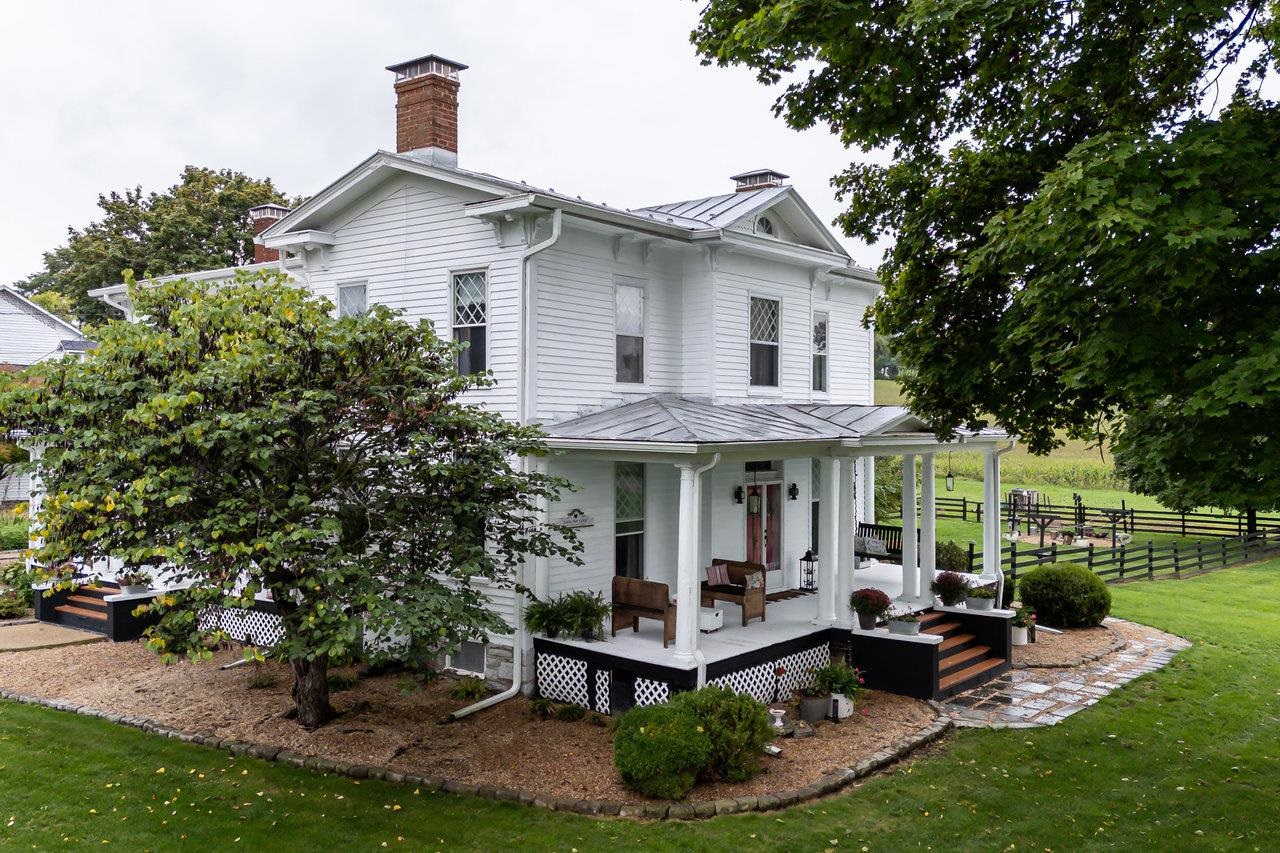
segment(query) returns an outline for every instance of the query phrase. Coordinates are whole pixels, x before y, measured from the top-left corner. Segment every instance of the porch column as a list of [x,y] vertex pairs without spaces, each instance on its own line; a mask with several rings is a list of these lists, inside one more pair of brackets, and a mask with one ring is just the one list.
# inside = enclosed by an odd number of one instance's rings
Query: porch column
[[852,616],[849,601],[853,590],[855,569],[854,538],[857,520],[855,516],[855,459],[845,457],[840,464],[840,501],[838,537],[838,557],[835,607],[836,623],[843,625],[851,624]]
[[936,567],[936,517],[934,453],[922,454],[921,489],[921,516],[919,594],[922,600],[930,598],[930,585],[933,581]]
[[995,579],[1000,575],[1001,563],[1001,552],[1000,471],[1000,459],[993,446],[984,450],[984,466],[983,547],[982,576],[989,581]]
[[861,468],[859,475],[861,479],[861,495],[860,506],[861,522],[869,524],[876,523],[875,502],[875,459],[872,455],[859,458],[858,463]]
[[919,597],[919,571],[917,559],[917,515],[915,477],[915,455],[903,455],[902,490],[902,589],[900,600],[911,601]]
[[841,484],[840,479],[840,461],[834,457],[822,457],[820,461],[821,467],[819,567],[819,577],[817,581],[817,610],[814,621],[821,624],[830,624],[835,620],[838,570],[840,555],[840,530],[841,526],[840,505]]
[[677,574],[676,593],[677,602],[676,621],[675,658],[693,662],[697,650],[698,630],[698,612],[700,604],[699,575],[699,535],[701,527],[701,508],[698,466],[692,463],[680,463],[675,466],[679,470]]

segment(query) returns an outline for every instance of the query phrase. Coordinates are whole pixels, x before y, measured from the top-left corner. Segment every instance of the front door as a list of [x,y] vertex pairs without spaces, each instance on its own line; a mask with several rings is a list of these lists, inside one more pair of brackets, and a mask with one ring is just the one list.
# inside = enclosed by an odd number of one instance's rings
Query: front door
[[746,552],[748,561],[765,565],[770,571],[780,568],[782,483],[751,485],[747,487]]

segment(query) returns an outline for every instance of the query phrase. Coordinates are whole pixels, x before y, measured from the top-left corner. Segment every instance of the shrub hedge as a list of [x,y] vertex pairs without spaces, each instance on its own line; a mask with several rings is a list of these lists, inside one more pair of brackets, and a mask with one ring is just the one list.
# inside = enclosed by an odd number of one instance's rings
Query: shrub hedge
[[669,702],[672,706],[686,711],[699,720],[710,739],[711,750],[707,765],[699,776],[706,781],[724,780],[730,782],[743,782],[759,773],[762,750],[774,737],[766,707],[753,698],[721,687],[711,686],[678,694]]
[[625,784],[642,795],[658,798],[679,800],[684,798],[707,767],[712,751],[711,739],[700,720],[684,708],[663,704],[630,709],[619,721],[614,736],[614,763]]
[[1037,623],[1063,628],[1092,627],[1099,625],[1110,612],[1112,600],[1111,593],[1104,582],[1086,567],[1075,563],[1061,563],[1035,568],[1019,578],[1019,592],[1022,603],[1036,610]]

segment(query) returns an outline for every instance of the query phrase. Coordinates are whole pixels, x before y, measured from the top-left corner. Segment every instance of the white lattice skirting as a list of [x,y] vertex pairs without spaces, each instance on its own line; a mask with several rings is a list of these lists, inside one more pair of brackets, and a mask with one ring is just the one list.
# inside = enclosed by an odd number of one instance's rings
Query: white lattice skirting
[[575,704],[585,707],[592,707],[588,693],[587,665],[585,661],[553,654],[539,653],[536,658],[536,675],[539,694],[543,697],[555,701]]
[[[812,670],[822,667],[830,662],[830,647],[825,643],[821,645],[728,673],[709,680],[708,684],[724,687],[738,693],[743,693],[765,703],[788,698],[801,688],[812,682]],[[780,667],[786,671],[780,676],[776,676],[775,672]]]
[[643,678],[637,678],[635,682],[635,705],[644,706],[663,703],[670,699],[671,690],[669,683]]
[[207,609],[201,613],[199,621],[200,630],[211,630],[222,629],[232,639],[238,642],[264,647],[274,646],[283,636],[283,629],[280,617],[276,614],[260,610],[245,610],[237,608],[216,607]]

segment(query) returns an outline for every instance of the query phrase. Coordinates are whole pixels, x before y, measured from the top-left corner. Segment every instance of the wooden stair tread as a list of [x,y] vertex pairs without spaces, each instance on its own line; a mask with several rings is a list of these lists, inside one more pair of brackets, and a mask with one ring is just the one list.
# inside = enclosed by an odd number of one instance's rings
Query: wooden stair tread
[[960,683],[980,675],[1005,663],[1001,658],[987,658],[968,667],[939,678],[938,686],[940,690],[946,690]]
[[958,629],[962,627],[961,623],[957,622],[947,622],[938,624],[931,624],[926,628],[921,629],[923,633],[939,635],[945,634],[950,631]]
[[946,651],[957,646],[960,646],[974,639],[974,635],[970,634],[957,634],[944,639],[939,646],[939,651]]
[[922,626],[927,625],[942,619],[949,615],[936,611],[927,611],[919,614],[920,622]]
[[943,658],[939,663],[941,676],[949,672],[961,667],[977,658],[985,657],[990,651],[990,646],[980,645],[964,649],[950,656]]
[[103,621],[107,621],[107,613],[90,610],[72,605],[59,605],[54,608],[56,611],[94,620]]
[[106,603],[103,599],[95,597],[74,594],[67,596],[66,600],[70,602],[88,607],[106,609]]

